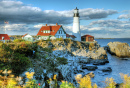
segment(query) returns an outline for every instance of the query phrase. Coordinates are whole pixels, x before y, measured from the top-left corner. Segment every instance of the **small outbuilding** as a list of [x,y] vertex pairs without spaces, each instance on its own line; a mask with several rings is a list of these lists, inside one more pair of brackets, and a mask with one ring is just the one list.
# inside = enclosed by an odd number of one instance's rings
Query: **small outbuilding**
[[22,38],[23,39],[26,41],[31,41],[32,42],[33,41],[33,37],[27,33],[28,34],[23,35]]
[[75,40],[76,37],[73,35],[66,34],[66,38],[71,38],[69,39]]
[[0,34],[0,41],[6,40],[10,40],[9,36],[7,35],[9,34]]
[[83,35],[85,36],[81,36],[81,41],[85,41],[87,42],[91,41],[90,42],[94,41],[94,36],[88,35]]

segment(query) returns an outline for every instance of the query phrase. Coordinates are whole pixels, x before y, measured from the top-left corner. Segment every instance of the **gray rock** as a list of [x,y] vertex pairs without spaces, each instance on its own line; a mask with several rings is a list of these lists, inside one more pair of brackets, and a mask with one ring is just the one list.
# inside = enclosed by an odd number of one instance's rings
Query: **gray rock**
[[108,59],[100,59],[94,60],[92,58],[90,62],[94,64],[92,65],[106,65],[104,64],[109,63]]
[[104,72],[111,72],[112,71],[111,67],[107,67],[101,70]]
[[99,67],[95,66],[87,66],[83,65],[82,68],[82,69],[86,69],[90,71],[93,71],[97,69]]

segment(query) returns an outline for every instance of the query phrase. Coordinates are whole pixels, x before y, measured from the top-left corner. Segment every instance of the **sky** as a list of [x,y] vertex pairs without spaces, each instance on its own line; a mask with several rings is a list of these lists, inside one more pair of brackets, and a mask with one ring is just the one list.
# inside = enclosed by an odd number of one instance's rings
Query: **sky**
[[[64,29],[68,34],[72,34],[73,24],[73,11],[76,7],[79,9],[80,21],[80,25],[81,35],[83,35],[88,34],[93,36],[96,38],[130,38],[130,0],[0,0],[0,34],[5,33],[9,35],[25,35],[23,34],[28,33],[31,35],[36,35],[42,26],[46,25],[54,25],[57,23],[60,25],[62,25]],[[5,21],[8,21],[8,24],[5,24]]]

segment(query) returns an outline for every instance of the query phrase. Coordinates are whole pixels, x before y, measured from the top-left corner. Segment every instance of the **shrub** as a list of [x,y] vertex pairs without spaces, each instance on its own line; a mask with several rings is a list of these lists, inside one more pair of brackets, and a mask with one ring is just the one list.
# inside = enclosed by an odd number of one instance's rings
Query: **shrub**
[[60,88],[77,88],[71,83],[66,82],[68,81],[62,81],[62,85],[61,83]]
[[4,75],[5,76],[0,76],[0,88],[40,88],[40,84],[39,86],[36,82],[36,80],[32,79],[34,74],[34,72],[29,73],[28,71],[26,74],[26,75],[28,79],[28,80],[24,86],[23,84],[22,77],[16,77],[15,79],[14,75],[10,74],[13,72],[11,70],[7,71],[7,70],[2,71],[1,69],[0,73]]
[[113,78],[106,78],[105,84],[106,82],[106,88],[116,88],[116,81],[115,83]]
[[65,64],[63,65],[68,64],[67,59],[63,57],[60,57],[56,58],[57,62],[61,64]]
[[42,50],[50,53],[52,52],[52,49],[50,48],[42,48]]
[[122,79],[123,79],[123,84],[119,86],[121,87],[119,88],[130,88],[130,76],[127,75],[129,74],[121,74],[123,73],[120,74]]
[[26,40],[20,39],[16,39],[12,42],[16,43],[25,41]]
[[97,85],[95,83],[92,87],[91,80],[91,79],[89,75],[85,75],[83,78],[81,74],[79,74],[75,76],[76,81],[79,83],[79,88],[97,88]]
[[61,41],[65,40],[61,37],[62,38],[56,38],[56,40]]
[[89,50],[91,51],[94,46],[94,43],[89,43]]

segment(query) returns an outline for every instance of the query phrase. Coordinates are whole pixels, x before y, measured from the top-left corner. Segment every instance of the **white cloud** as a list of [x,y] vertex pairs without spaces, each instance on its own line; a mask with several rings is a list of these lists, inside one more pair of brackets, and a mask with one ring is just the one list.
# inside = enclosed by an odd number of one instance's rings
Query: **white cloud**
[[81,9],[79,10],[81,18],[82,19],[96,19],[105,18],[109,15],[110,15],[118,13],[116,10],[111,10],[97,9],[89,8],[87,9]]
[[26,24],[7,24],[4,26],[5,25],[1,25],[1,29],[3,30],[6,29],[6,31],[24,31],[28,30],[28,28]]
[[88,28],[89,31],[98,30],[103,30],[103,27],[91,27],[93,28]]
[[34,25],[35,28],[40,28],[45,25],[41,24],[37,24],[39,25]]
[[[72,23],[73,19],[73,10],[58,11],[52,10],[46,10],[42,11],[39,7],[35,7],[27,5],[26,6],[23,2],[19,1],[5,0],[7,1],[4,0],[0,1],[0,16],[1,22],[5,20],[7,20],[11,22],[12,23],[25,23],[29,24],[30,22],[30,24],[37,23],[48,23],[53,24],[57,23],[62,24],[68,24]],[[96,19],[105,18],[109,15],[115,14],[118,12],[114,10],[95,9],[91,8],[87,8],[85,9],[79,9],[80,14],[80,18],[84,20],[89,19]]]
[[130,18],[130,14],[123,14],[119,16],[118,19],[129,19]]

